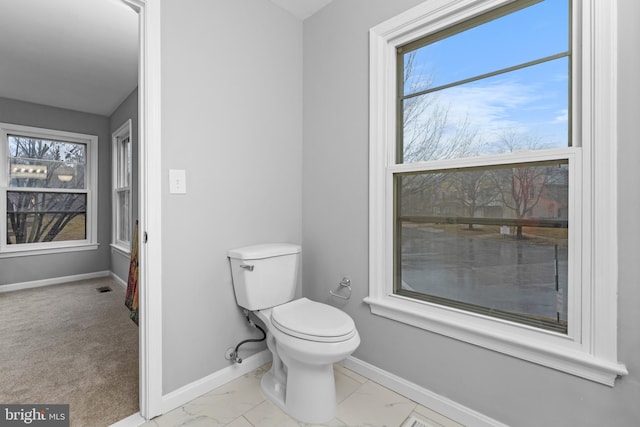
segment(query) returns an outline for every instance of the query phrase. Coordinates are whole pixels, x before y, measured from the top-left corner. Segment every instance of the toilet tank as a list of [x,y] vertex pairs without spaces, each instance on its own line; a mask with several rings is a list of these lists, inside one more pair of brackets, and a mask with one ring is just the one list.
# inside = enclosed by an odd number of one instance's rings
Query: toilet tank
[[228,251],[231,267],[233,284],[238,305],[251,311],[269,308],[285,303],[294,299],[297,284],[301,246],[293,244],[261,244],[234,249]]

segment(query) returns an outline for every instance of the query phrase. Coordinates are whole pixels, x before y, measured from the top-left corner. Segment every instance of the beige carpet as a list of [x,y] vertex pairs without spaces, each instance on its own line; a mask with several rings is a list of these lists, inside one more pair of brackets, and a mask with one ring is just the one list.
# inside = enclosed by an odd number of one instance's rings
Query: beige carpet
[[[107,426],[138,411],[138,328],[129,318],[129,311],[124,305],[124,288],[109,278],[103,278],[5,293],[0,293],[0,403],[42,404],[70,404],[71,427],[94,427]],[[104,286],[110,287],[112,292],[100,293],[95,289]]]

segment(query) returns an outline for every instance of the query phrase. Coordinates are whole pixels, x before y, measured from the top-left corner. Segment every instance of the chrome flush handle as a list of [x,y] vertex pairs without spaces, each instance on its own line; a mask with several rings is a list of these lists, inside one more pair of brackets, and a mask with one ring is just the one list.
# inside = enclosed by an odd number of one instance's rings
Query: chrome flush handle
[[254,265],[250,265],[242,264],[241,263],[240,268],[245,269],[251,271],[255,270],[254,269]]

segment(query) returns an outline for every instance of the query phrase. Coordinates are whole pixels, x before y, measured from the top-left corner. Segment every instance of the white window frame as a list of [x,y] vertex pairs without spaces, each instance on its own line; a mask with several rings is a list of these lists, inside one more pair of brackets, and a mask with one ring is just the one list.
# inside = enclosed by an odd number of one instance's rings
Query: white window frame
[[128,170],[127,186],[120,186],[122,167],[120,163],[123,159],[130,162],[132,159],[128,157],[124,158],[122,153],[123,149],[121,141],[128,136],[131,149],[129,153],[124,153],[125,156],[132,156],[132,149],[133,145],[131,129],[132,129],[132,120],[128,118],[112,135],[112,241],[111,246],[115,249],[125,254],[130,254],[131,244],[131,235],[128,240],[119,240],[119,229],[121,222],[120,213],[118,207],[118,196],[120,192],[128,192],[128,221],[131,232],[133,230],[132,217],[132,171]]
[[[616,171],[617,141],[616,127],[617,113],[617,66],[616,3],[604,0],[573,1],[573,111],[572,126],[574,140],[582,141],[579,147],[527,153],[523,156],[530,161],[564,158],[569,159],[570,187],[570,233],[569,332],[562,334],[397,295],[393,291],[393,264],[394,194],[393,177],[395,173],[424,169],[420,164],[395,164],[396,112],[396,48],[509,3],[515,0],[430,0],[370,29],[370,142],[369,295],[365,300],[370,306],[372,313],[613,387],[617,377],[628,373],[626,367],[617,360],[617,191],[618,187]],[[506,155],[438,162],[453,168],[508,163],[516,160]]]
[[[0,123],[0,177],[0,258],[23,256],[38,255],[86,250],[96,250],[99,246],[97,239],[97,207],[98,155],[98,136],[92,135],[5,123]],[[49,140],[57,140],[78,143],[86,145],[86,170],[85,174],[86,184],[87,203],[86,224],[86,238],[82,240],[74,240],[55,242],[46,242],[15,244],[10,245],[6,243],[7,223],[7,191],[13,190],[9,186],[8,135],[17,135]]]

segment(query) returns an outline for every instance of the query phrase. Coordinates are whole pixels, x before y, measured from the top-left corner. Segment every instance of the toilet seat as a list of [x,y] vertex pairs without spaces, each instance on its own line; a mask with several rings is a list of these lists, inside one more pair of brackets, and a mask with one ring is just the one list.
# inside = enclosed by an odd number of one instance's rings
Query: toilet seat
[[342,311],[332,306],[312,301],[306,298],[301,298],[273,308],[271,312],[271,323],[279,330],[288,335],[307,340],[319,342],[338,342],[348,340],[356,334],[355,325],[351,317]]

